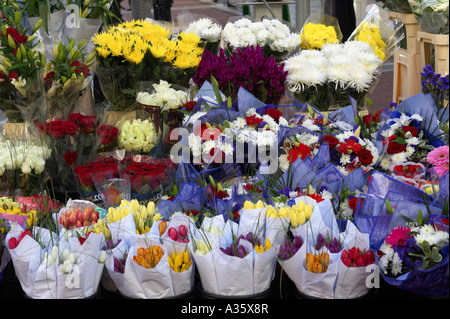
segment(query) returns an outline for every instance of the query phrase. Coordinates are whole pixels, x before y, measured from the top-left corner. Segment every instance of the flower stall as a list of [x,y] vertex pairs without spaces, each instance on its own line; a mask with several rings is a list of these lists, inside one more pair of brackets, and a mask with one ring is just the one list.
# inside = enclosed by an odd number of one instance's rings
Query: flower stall
[[[0,38],[0,192],[0,299],[15,291],[19,299],[306,299],[310,300],[389,299],[396,295],[439,299],[448,295],[448,219],[449,133],[448,110],[449,87],[448,74],[439,74],[431,64],[421,69],[421,92],[396,104],[374,105],[366,98],[379,80],[383,63],[397,50],[404,35],[392,21],[376,21],[373,6],[349,39],[343,43],[338,21],[329,17],[312,14],[299,32],[273,17],[255,21],[246,17],[232,18],[224,25],[206,16],[179,15],[179,29],[148,19],[107,23],[114,15],[109,9],[110,1],[82,1],[82,26],[79,32],[57,23],[63,6],[33,7],[29,1],[1,1]],[[85,102],[97,88],[103,99],[92,106]],[[386,6],[410,8],[411,1],[384,1]],[[48,14],[41,19],[43,7]]]

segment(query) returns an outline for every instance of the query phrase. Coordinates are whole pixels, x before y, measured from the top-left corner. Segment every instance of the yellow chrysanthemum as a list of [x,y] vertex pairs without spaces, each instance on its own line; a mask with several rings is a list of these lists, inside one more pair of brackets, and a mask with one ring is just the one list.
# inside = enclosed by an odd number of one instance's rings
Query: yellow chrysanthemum
[[381,36],[381,32],[380,32],[379,28],[374,25],[370,25],[365,21],[359,28],[357,33],[356,40],[368,43],[374,52],[380,60],[384,61],[386,45]]
[[156,58],[160,58],[165,57],[167,52],[167,48],[163,43],[159,42],[149,45],[149,49],[152,55]]
[[104,58],[107,58],[110,54],[111,52],[109,50],[102,47],[96,47],[96,51],[98,55]]
[[192,43],[193,44],[197,45],[201,42],[201,38],[196,33],[190,32],[182,32],[180,33],[179,34],[179,38],[184,42]]
[[317,49],[321,49],[322,46],[326,43],[337,43],[339,42],[335,28],[332,26],[327,26],[323,24],[308,23],[303,27],[303,31],[300,35],[302,41],[301,44],[301,48],[309,50]]
[[194,60],[193,62],[193,56],[189,54],[177,54],[175,59],[173,62],[173,66],[177,67],[175,68],[186,69],[192,67],[193,67]]

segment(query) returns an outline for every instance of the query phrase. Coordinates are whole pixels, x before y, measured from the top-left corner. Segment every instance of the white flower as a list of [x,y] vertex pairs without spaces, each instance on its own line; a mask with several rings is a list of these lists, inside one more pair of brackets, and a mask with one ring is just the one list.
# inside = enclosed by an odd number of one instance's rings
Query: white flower
[[402,163],[406,161],[406,156],[405,152],[399,152],[401,153],[392,154],[391,156],[391,160],[393,164],[397,164]]
[[340,158],[340,163],[343,165],[349,164],[350,162],[350,155],[346,154],[343,154]]
[[415,137],[411,137],[411,138],[406,139],[406,143],[410,145],[419,145],[421,142],[419,138]]

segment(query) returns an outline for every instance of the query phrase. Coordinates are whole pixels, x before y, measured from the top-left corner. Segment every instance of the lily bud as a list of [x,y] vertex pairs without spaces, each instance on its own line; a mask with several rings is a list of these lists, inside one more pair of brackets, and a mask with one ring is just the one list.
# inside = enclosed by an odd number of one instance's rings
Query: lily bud
[[[16,49],[16,45],[11,35],[9,33],[8,35],[8,44],[9,44],[11,48]],[[5,32],[4,34],[6,34]]]

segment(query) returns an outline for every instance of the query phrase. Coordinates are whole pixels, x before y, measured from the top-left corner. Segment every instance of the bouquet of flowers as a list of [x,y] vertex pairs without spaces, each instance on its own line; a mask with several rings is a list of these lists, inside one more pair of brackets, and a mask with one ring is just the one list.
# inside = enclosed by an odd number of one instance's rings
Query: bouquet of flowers
[[387,125],[387,130],[385,125],[380,130],[380,132],[383,144],[386,148],[386,152],[382,156],[380,162],[380,167],[385,170],[392,170],[395,165],[409,161],[424,162],[426,159],[428,152],[434,148],[424,137],[425,135],[421,122],[424,120],[420,115],[416,114],[411,115],[403,113],[400,117],[391,119]]
[[415,16],[419,24],[420,28],[424,31],[436,34],[449,34],[449,5],[448,1],[444,0],[408,0],[411,7],[412,12]]
[[448,268],[448,248],[449,236],[448,229],[441,227],[440,219],[448,217],[442,215],[438,216],[429,214],[423,214],[421,210],[415,212],[418,218],[410,218],[404,215],[404,221],[393,226],[379,248],[378,253],[378,261],[382,276],[388,283],[400,289],[422,294],[448,294],[448,277],[445,273]]
[[330,135],[322,139],[327,141],[330,149],[330,154],[331,162],[334,163],[339,170],[344,176],[361,167],[365,173],[371,170],[378,164],[380,157],[380,151],[377,147],[371,140],[359,137],[353,131],[346,131],[346,132],[339,134],[335,137]]
[[169,298],[184,295],[190,293],[194,286],[194,266],[191,255],[186,246],[182,247],[164,243],[157,240],[146,238],[138,238],[134,244],[119,246],[112,250],[112,254],[113,258],[108,259],[106,263],[106,268],[110,276],[120,293],[125,296],[131,298],[145,299],[150,298]]
[[249,19],[244,17],[233,21],[229,21],[225,26],[223,30],[223,39],[227,47],[227,51],[231,53],[239,49],[243,50],[247,47],[254,46],[258,46],[262,47],[266,57],[272,56],[277,58],[277,62],[281,62],[283,58],[299,46],[301,41],[299,35],[291,31],[288,26],[276,19],[262,19],[262,21],[254,22]]
[[154,122],[148,119],[140,120],[142,119],[135,119],[133,120],[125,120],[121,125],[119,129],[118,144],[119,147],[124,149],[128,152],[142,152],[147,153],[157,146],[158,142],[158,132]]
[[86,233],[72,232],[67,232],[61,235],[45,228],[36,227],[24,229],[17,224],[9,233],[6,239],[15,271],[25,294],[31,298],[71,299],[92,297],[97,291],[106,255],[100,251],[103,236],[90,232]]
[[54,118],[67,119],[68,115],[78,110],[80,106],[77,103],[79,97],[84,89],[89,85],[91,80],[90,71],[95,55],[92,53],[86,58],[83,51],[86,41],[82,41],[76,47],[74,39],[70,39],[67,45],[60,42],[55,45],[53,52],[53,57],[48,57],[49,61],[46,65],[46,69],[44,79],[48,104],[45,109],[41,110],[41,114],[47,119]]
[[5,140],[0,143],[1,156],[0,157],[0,177],[2,190],[9,192],[19,191],[24,195],[28,195],[33,192],[41,190],[42,182],[42,174],[44,173],[46,162],[51,155],[51,150],[46,144],[29,141],[21,141]]
[[245,89],[261,101],[267,104],[275,104],[279,102],[284,93],[284,87],[287,73],[284,69],[284,63],[278,65],[274,57],[265,57],[262,46],[249,46],[242,50],[238,49],[229,56],[227,56],[222,48],[217,56],[208,51],[205,51],[193,78],[194,83],[200,88],[205,81],[210,81],[212,76],[216,79],[219,90],[233,101],[236,100],[238,92],[241,87]]
[[328,15],[324,15],[312,14],[307,20],[303,26],[300,33],[301,43],[301,50],[320,50],[324,44],[328,43],[332,44],[336,44],[341,42],[342,38],[342,34],[339,27],[337,19]]
[[285,67],[288,73],[286,81],[289,92],[300,102],[307,103],[321,111],[333,110],[337,107],[350,105],[350,97],[354,98],[359,106],[363,105],[364,99],[369,89],[379,74],[382,61],[378,58],[367,43],[359,41],[348,41],[344,44],[324,44],[320,50],[303,50],[286,60]]
[[95,46],[98,64],[96,69],[104,95],[113,106],[122,110],[127,109],[134,105],[137,91],[136,83],[144,81],[154,82],[162,80],[185,87],[189,87],[189,81],[200,61],[203,50],[200,37],[192,33],[181,32],[176,39],[172,39],[170,30],[152,22],[139,20],[121,23],[95,35],[92,40]]
[[0,33],[0,90],[1,108],[6,114],[8,118],[11,122],[23,122],[24,120],[33,119],[36,115],[36,110],[42,105],[44,96],[43,89],[43,69],[45,62],[45,56],[37,48],[36,44],[33,40],[36,36],[37,29],[42,23],[42,19],[28,34],[22,23],[22,16],[20,12],[15,10],[11,7],[1,8],[2,13],[5,18],[0,20],[0,26],[2,29]]

